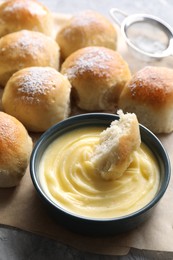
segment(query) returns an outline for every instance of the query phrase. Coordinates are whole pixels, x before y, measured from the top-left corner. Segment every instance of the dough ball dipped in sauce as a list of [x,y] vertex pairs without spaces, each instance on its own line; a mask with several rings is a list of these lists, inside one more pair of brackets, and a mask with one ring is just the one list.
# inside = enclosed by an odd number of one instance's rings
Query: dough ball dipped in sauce
[[138,150],[141,144],[141,140],[138,120],[135,114],[123,114],[122,110],[119,110],[118,112],[120,119],[112,122],[110,126],[100,134],[99,143],[96,147],[90,159],[91,162],[97,171],[103,178],[108,180],[117,178],[121,176],[126,170],[132,161],[133,159],[133,152]]
[[[150,202],[158,191],[159,183],[159,166],[151,150],[140,140],[139,129],[139,125],[133,126],[136,130],[129,130],[136,119],[134,114],[124,114],[120,112],[120,121],[112,122],[111,126],[107,129],[103,126],[84,126],[65,133],[53,141],[44,152],[40,162],[39,171],[39,178],[44,191],[53,202],[73,214],[85,217],[103,219],[110,218],[114,218],[127,215],[140,209]],[[120,170],[120,174],[117,173],[116,168],[120,167],[120,163],[117,159],[122,151],[120,146],[122,135],[128,136],[131,131],[137,133],[136,140],[131,137],[131,142],[135,143],[134,145],[127,140],[129,147],[121,162],[123,166]],[[93,157],[97,154],[97,150],[101,146],[106,145],[108,141],[107,132],[115,131],[114,138],[117,134],[117,140],[112,139],[109,149],[105,151],[102,149],[103,156],[109,158],[108,154],[111,154],[109,164],[99,163],[99,157]],[[118,133],[118,127],[119,129],[126,124],[121,121],[128,119],[126,129],[122,133]],[[115,153],[115,160],[112,154]],[[128,117],[132,118],[130,121]]]

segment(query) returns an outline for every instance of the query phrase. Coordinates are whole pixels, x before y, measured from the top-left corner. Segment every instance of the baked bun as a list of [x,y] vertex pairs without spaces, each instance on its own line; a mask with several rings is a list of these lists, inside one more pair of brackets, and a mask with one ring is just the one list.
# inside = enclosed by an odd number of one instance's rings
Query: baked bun
[[5,36],[0,39],[0,86],[4,87],[8,80],[12,75],[15,72],[21,69],[26,67],[37,66],[49,66],[58,69],[59,67],[59,46],[54,40],[47,36],[41,33],[25,30],[23,30],[18,32],[12,33]]
[[147,66],[136,73],[132,78],[130,82],[126,86],[121,94],[118,105],[123,111],[128,112],[133,112],[137,115],[139,122],[148,128],[155,133],[170,133],[173,129],[173,70],[167,68],[161,67]]
[[112,122],[110,127],[109,127],[100,134],[100,142],[93,153],[90,159],[91,162],[97,170],[100,175],[105,179],[114,179],[119,178],[123,174],[130,164],[132,160],[134,151],[138,150],[140,146],[141,142],[140,132],[139,128],[139,124],[136,115],[128,113],[123,115],[122,110],[118,112],[120,119]]
[[75,97],[75,101],[78,107],[87,111],[112,111],[116,107],[119,96],[123,88],[127,81],[129,81],[131,76],[129,68],[127,64],[123,59],[117,52],[104,47],[92,47],[94,46],[81,49],[75,52],[68,57],[62,65],[61,73],[67,76],[72,85],[73,96]]
[[11,115],[15,117],[24,124],[27,130],[35,132],[43,132],[56,123],[64,119],[69,115],[70,109],[70,94],[71,86],[68,80],[62,75],[54,69],[49,67],[29,67],[21,70],[17,72],[11,77],[6,86],[2,98],[2,103],[4,111]]
[[53,19],[51,14],[47,8],[42,4],[34,0],[8,0],[0,4],[0,37],[1,37],[7,34],[25,29],[33,31],[38,31],[43,33],[47,35],[51,35],[52,31],[53,23]]
[[90,46],[101,46],[109,48],[115,50],[117,45],[117,33],[115,28],[112,24],[107,18],[100,14],[94,11],[87,10],[79,13],[73,16],[69,21],[58,33],[56,39],[60,46],[62,57],[65,59],[72,53],[78,49]]
[[0,187],[10,187],[18,185],[18,184],[25,173],[26,169],[28,165],[30,156],[32,149],[32,141],[27,132],[24,126],[15,118],[3,112],[0,112]]

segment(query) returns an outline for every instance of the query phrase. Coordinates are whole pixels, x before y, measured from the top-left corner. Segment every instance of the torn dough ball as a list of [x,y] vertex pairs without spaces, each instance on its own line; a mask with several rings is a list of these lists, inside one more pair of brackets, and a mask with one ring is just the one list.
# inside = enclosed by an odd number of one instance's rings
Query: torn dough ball
[[109,127],[100,134],[99,145],[95,149],[90,159],[91,162],[96,170],[100,173],[101,177],[107,180],[119,178],[125,171],[131,163],[132,159],[133,152],[137,150],[140,146],[141,140],[140,134],[139,125],[136,115],[134,113],[130,113],[124,114],[120,109],[118,112],[120,119],[112,122],[110,127]]

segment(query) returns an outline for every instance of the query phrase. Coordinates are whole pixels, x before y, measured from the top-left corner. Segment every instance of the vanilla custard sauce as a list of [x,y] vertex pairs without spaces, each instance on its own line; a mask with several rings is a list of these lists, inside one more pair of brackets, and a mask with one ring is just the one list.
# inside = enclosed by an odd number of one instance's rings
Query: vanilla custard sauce
[[103,180],[100,175],[96,173],[94,167],[89,161],[90,156],[99,141],[99,134],[105,129],[101,127],[85,127],[68,132],[54,140],[48,147],[44,153],[39,168],[39,176],[42,188],[49,198],[55,203],[70,212],[82,216],[92,218],[113,218],[127,215],[143,207],[152,200],[155,194],[157,193],[159,184],[159,168],[157,162],[152,153],[146,145],[142,142],[140,149],[133,154],[133,161],[121,177],[115,180]]

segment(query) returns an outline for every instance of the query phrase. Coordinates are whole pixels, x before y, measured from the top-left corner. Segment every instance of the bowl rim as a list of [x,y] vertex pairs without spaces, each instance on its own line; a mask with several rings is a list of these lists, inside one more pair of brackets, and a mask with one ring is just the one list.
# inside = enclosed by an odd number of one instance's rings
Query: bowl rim
[[[106,120],[111,119],[108,121],[118,120],[119,116],[120,115],[108,113],[95,112],[97,113],[88,113],[76,115],[72,116],[57,123],[51,127],[41,135],[35,144],[33,150],[31,154],[29,167],[30,169],[30,176],[34,186],[37,192],[45,202],[46,202],[55,209],[74,218],[85,221],[106,222],[129,220],[129,219],[140,216],[145,212],[148,211],[156,205],[160,200],[163,196],[166,191],[170,181],[171,173],[171,165],[168,153],[161,142],[156,135],[143,125],[139,123],[140,130],[145,132],[149,134],[149,135],[159,147],[162,152],[162,157],[164,154],[164,160],[162,160],[165,164],[164,168],[168,169],[161,187],[152,200],[145,205],[141,208],[129,214],[118,217],[104,218],[96,218],[81,216],[72,212],[53,202],[40,186],[37,180],[37,175],[35,171],[35,165],[37,154],[40,148],[44,143],[45,140],[58,130],[56,128],[61,128],[67,125],[72,121],[75,124],[78,120],[85,119],[96,119],[97,116],[102,119],[105,118]],[[142,139],[142,134],[141,137]]]

